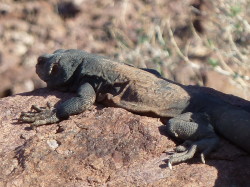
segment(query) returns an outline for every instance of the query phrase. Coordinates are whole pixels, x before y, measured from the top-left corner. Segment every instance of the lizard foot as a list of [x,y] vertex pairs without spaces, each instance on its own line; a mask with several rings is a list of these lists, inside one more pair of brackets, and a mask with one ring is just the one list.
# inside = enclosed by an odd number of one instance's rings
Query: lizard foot
[[168,166],[171,170],[172,168],[172,164],[179,163],[190,159],[193,158],[193,157],[197,150],[197,146],[198,145],[194,144],[188,148],[186,148],[188,149],[182,152],[176,152],[172,155],[171,156],[168,161]]
[[[173,162],[176,163],[182,162],[183,161],[188,160],[188,158],[184,160],[180,157],[184,157],[188,156],[186,154],[189,152],[187,151],[180,153],[173,153],[175,154],[171,156],[168,162],[168,166],[172,171],[173,167],[172,166]],[[203,153],[201,153],[200,156],[202,163],[205,164],[205,157]]]
[[49,104],[48,102],[46,107],[39,107],[35,105],[32,105],[31,110],[32,111],[26,112],[22,112],[18,120],[19,122],[30,123],[32,127],[37,126],[54,123],[59,121],[59,120],[56,115],[56,109],[53,107],[52,107],[50,103]]
[[215,149],[217,148],[219,142],[219,138],[216,136],[214,137],[206,138],[190,143],[193,141],[187,141],[182,144],[175,149],[175,153],[169,158],[168,165],[170,169],[172,168],[172,164],[174,164],[182,162],[190,159],[193,158],[196,153],[199,152],[200,158],[202,163],[205,164],[205,156],[207,155]]
[[193,144],[193,141],[188,140],[187,139],[184,143],[178,146],[173,150],[178,153],[179,153],[187,151],[189,147]]

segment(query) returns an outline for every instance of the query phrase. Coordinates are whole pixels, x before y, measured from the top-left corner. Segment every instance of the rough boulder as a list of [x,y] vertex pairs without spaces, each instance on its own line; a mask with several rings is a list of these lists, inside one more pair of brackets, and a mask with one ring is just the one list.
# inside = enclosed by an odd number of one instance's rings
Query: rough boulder
[[32,92],[8,97],[0,100],[0,186],[14,187],[28,186],[55,187],[63,186],[67,187],[104,186],[222,186],[245,186],[250,185],[250,157],[240,150],[226,141],[222,139],[222,145],[218,151],[214,153],[206,160],[206,164],[202,164],[198,157],[186,163],[174,165],[172,171],[168,168],[166,162],[169,154],[165,153],[172,151],[176,144],[164,134],[164,124],[157,118],[153,118],[137,115],[120,108],[105,107],[100,105],[96,105],[90,110],[78,115],[73,116],[69,119],[56,124],[38,127],[35,129],[31,129],[28,124],[21,124],[16,121],[19,116],[21,111],[28,111],[33,103],[39,106],[45,106],[47,101],[55,104],[59,99],[64,100],[70,97],[70,95],[57,92],[53,92],[46,89],[42,89]]

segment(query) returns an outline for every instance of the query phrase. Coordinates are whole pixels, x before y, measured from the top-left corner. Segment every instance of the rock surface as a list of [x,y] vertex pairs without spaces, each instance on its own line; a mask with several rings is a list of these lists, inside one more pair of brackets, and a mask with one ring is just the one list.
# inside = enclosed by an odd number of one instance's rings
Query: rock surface
[[21,124],[16,121],[21,111],[28,111],[33,103],[43,107],[47,102],[56,103],[59,99],[66,100],[70,95],[57,92],[52,92],[45,89],[40,89],[33,92],[8,97],[0,100],[0,186],[14,187],[28,186],[57,187],[62,186],[66,187],[105,186],[222,186],[246,186],[250,185],[250,157],[243,152],[224,140],[222,141],[223,147],[213,154],[206,160],[206,164],[202,164],[198,158],[193,159],[187,163],[182,163],[178,165],[174,165],[171,171],[167,166],[166,161],[169,155],[164,152],[169,152],[175,147],[175,143],[164,135],[164,128],[163,124],[159,119],[133,114],[123,109],[109,107],[109,108],[97,105],[90,110],[78,115],[73,116],[69,119],[56,124],[39,127],[33,130],[29,128],[29,124]]
[[[0,78],[1,82],[0,93],[0,98],[28,91],[45,86],[35,73],[36,58],[43,53],[50,53],[59,48],[78,48],[92,53],[96,53],[143,68],[147,67],[158,70],[164,77],[188,85],[202,85],[214,88],[223,92],[233,94],[250,100],[250,68],[248,61],[250,54],[249,46],[250,42],[249,25],[250,21],[249,0],[232,1],[226,0],[207,1],[201,0],[140,0],[136,1],[120,0],[41,0],[37,1],[31,0],[0,0]],[[179,49],[195,66],[183,60],[172,41],[167,24],[169,19],[174,38]],[[232,42],[228,35],[229,30],[232,36]],[[236,11],[234,17],[232,11]]]

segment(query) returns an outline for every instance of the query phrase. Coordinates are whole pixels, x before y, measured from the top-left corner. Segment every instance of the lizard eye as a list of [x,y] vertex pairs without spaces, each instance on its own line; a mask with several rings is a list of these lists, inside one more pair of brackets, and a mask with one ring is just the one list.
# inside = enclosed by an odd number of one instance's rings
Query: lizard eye
[[59,64],[57,63],[55,63],[52,67],[50,71],[50,74],[54,75],[54,74],[58,73],[59,69]]

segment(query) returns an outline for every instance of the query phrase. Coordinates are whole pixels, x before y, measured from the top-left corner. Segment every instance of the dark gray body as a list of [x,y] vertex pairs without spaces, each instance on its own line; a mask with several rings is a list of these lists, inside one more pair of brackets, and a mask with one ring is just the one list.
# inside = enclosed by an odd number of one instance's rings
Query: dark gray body
[[113,61],[106,58],[91,54],[78,50],[58,50],[51,54],[42,55],[38,58],[37,73],[41,79],[45,81],[48,87],[63,91],[76,92],[77,96],[72,98],[60,105],[55,109],[42,110],[35,106],[36,113],[21,113],[20,121],[32,123],[34,125],[41,125],[49,123],[54,123],[67,118],[71,115],[80,113],[89,108],[94,102],[98,102],[108,106],[121,107],[129,111],[147,115],[148,114],[160,117],[169,117],[174,119],[169,121],[168,128],[169,134],[190,141],[178,149],[177,152],[182,152],[182,155],[174,155],[170,163],[176,163],[187,159],[193,156],[197,149],[206,154],[216,148],[218,141],[217,133],[223,136],[233,143],[250,153],[250,114],[242,109],[232,105],[211,94],[203,92],[194,87],[184,86],[162,78],[158,74],[146,69],[142,70],[126,64]]

